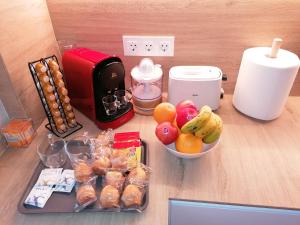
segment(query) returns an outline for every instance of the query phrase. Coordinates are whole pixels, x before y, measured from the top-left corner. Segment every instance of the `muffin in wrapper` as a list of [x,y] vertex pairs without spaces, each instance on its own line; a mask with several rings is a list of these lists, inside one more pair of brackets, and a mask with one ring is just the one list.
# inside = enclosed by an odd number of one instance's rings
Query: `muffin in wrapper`
[[74,210],[75,212],[79,212],[81,211],[90,205],[91,205],[97,201],[96,188],[96,181],[97,177],[95,176],[89,180],[81,184],[77,183],[76,188],[76,205],[74,206]]

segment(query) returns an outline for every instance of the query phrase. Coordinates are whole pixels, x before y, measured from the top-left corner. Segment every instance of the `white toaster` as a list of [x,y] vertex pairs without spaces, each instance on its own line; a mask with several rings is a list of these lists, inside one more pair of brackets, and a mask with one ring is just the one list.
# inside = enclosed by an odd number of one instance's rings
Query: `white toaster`
[[222,94],[222,87],[221,89],[223,73],[219,68],[210,66],[177,66],[171,68],[169,72],[168,95],[168,101],[175,105],[179,102],[183,100],[192,100],[196,104],[199,109],[203,106],[206,105],[210,106],[214,111],[219,107],[220,103],[220,97]]

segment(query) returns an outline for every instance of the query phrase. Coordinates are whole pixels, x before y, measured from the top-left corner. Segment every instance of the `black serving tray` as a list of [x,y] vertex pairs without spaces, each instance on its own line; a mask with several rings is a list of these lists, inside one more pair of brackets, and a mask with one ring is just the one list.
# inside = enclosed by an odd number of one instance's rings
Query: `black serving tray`
[[[40,162],[36,168],[18,204],[18,212],[25,214],[32,214],[55,213],[74,213],[74,207],[76,203],[76,199],[75,186],[71,193],[53,192],[51,196],[48,200],[44,208],[39,208],[31,206],[24,204],[24,202],[29,193],[35,184],[40,174],[41,170],[45,169],[45,166]],[[149,198],[149,192],[147,187],[147,189],[143,199],[142,205],[137,209],[128,209],[122,208],[118,211],[111,209],[103,209],[99,208],[99,204],[98,200],[95,204],[86,208],[80,212],[124,212],[139,212],[145,210],[148,204]],[[143,164],[148,165],[148,153],[147,144],[142,140],[142,147],[141,160]],[[97,196],[99,196],[101,184],[101,177],[98,177],[97,182]],[[72,169],[69,159],[62,168],[66,169]]]

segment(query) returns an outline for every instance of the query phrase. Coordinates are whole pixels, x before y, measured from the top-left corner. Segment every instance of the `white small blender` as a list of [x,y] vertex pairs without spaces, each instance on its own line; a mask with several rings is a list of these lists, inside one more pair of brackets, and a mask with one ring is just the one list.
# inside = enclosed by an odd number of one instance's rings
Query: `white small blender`
[[151,115],[154,109],[162,100],[162,77],[163,73],[160,64],[154,64],[152,60],[148,58],[143,58],[137,67],[136,65],[131,71],[132,80],[132,98],[134,106],[136,112],[145,115]]

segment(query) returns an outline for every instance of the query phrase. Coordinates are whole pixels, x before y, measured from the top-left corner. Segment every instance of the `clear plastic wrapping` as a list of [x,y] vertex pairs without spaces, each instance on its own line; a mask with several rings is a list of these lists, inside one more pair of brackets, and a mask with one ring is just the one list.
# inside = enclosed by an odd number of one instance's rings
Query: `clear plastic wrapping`
[[99,176],[105,175],[108,169],[111,168],[111,162],[108,156],[103,156],[99,154],[100,155],[94,155],[93,159],[92,168],[95,174]]
[[144,187],[142,187],[132,184],[128,184],[124,189],[121,197],[122,207],[125,208],[133,208],[138,209],[142,204],[143,198],[145,194],[145,190],[146,191]]
[[145,165],[141,163],[140,162],[137,166],[137,167],[131,169],[126,179],[126,184],[133,184],[143,188],[148,186],[149,184],[149,180],[151,171],[150,167],[148,167]]
[[77,183],[76,188],[76,205],[74,206],[74,210],[75,212],[79,212],[81,211],[88,206],[96,202],[97,201],[96,186],[96,181],[97,177],[95,176],[83,183]]
[[120,205],[120,194],[119,190],[115,187],[111,185],[105,185],[102,189],[100,195],[99,203],[99,207],[103,209],[118,209],[119,211]]
[[75,163],[74,166],[74,170],[75,178],[77,182],[82,183],[87,181],[91,179],[94,175],[92,167],[89,163],[88,161],[80,161],[82,162]]
[[123,171],[127,171],[128,169],[128,164],[130,155],[128,151],[124,151],[116,149],[113,149],[112,152],[111,159],[112,169],[114,170]]
[[113,186],[119,190],[120,191],[122,191],[125,181],[125,178],[123,174],[119,171],[108,171],[105,176],[102,182],[103,182],[103,185],[109,185]]
[[[149,181],[151,169],[145,165],[141,163],[142,150],[141,141],[136,138],[139,137],[138,132],[121,133],[117,134],[118,142],[113,143],[114,138],[114,134],[112,130],[106,130],[95,136],[89,136],[87,132],[79,138],[74,139],[68,142],[66,149],[73,166],[75,178],[77,182],[76,195],[77,202],[75,208],[76,212],[80,211],[89,205],[97,201],[96,207],[105,210],[118,212],[124,209],[129,210],[133,210],[141,212],[145,203],[145,195],[148,190]],[[98,184],[97,189],[95,189],[96,179]],[[129,138],[129,142],[125,141]]]

